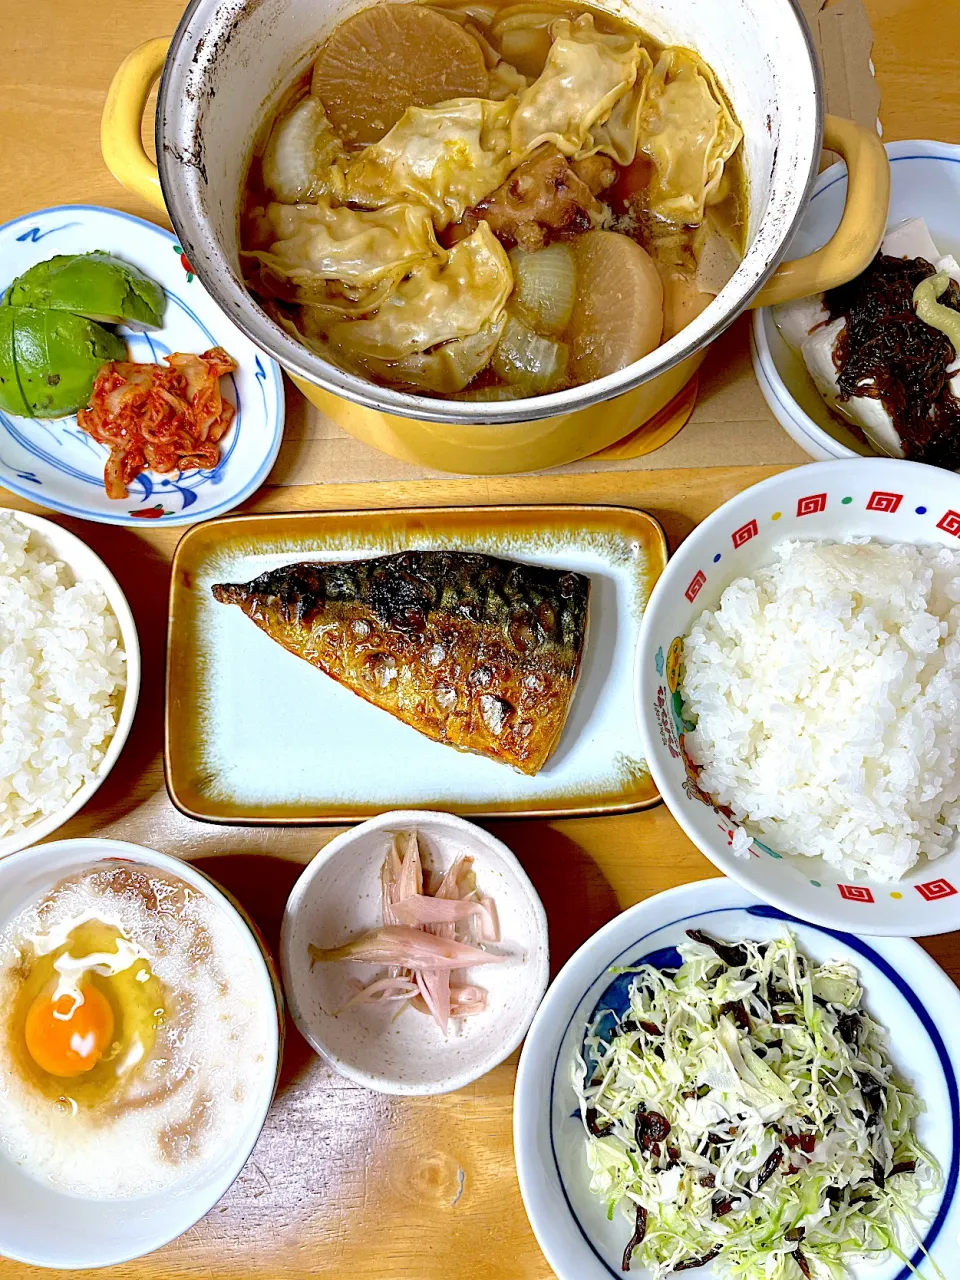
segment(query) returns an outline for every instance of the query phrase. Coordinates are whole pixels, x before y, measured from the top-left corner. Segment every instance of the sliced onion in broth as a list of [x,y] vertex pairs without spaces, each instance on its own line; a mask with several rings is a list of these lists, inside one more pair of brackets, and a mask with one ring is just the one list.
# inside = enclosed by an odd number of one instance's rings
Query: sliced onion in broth
[[569,323],[576,298],[577,282],[575,260],[571,250],[566,244],[556,243],[536,252],[528,252],[518,247],[509,253],[515,281],[511,303],[528,323],[537,330],[549,334],[561,334]]
[[557,342],[532,330],[516,316],[511,313],[492,361],[492,369],[506,382],[523,389],[526,394],[534,395],[555,389],[564,381],[570,354],[567,344]]

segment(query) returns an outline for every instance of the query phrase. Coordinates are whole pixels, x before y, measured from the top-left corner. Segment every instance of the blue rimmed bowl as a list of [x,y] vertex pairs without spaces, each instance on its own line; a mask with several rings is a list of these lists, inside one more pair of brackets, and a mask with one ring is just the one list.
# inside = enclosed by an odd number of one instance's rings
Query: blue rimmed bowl
[[[777,328],[771,308],[759,308],[753,315],[751,334],[751,348],[754,371],[767,404],[780,425],[807,454],[818,461],[877,456],[871,446],[828,408],[815,386],[799,354],[788,346]],[[891,191],[887,225],[889,229],[909,218],[924,218],[935,243],[943,254],[960,252],[960,146],[932,140],[907,140],[885,144],[890,163]],[[846,167],[838,162],[820,174],[798,230],[789,248],[792,256],[810,253],[827,242],[840,223],[847,191]]]
[[[946,1276],[955,1276],[960,1212],[957,1192],[960,1173],[960,1104],[957,1079],[960,1068],[960,992],[917,943],[904,939],[861,939],[793,919],[765,904],[729,880],[707,880],[672,889],[641,902],[607,924],[574,954],[553,982],[531,1025],[519,1065],[514,1102],[514,1145],[521,1192],[534,1233],[558,1280],[610,1280],[621,1275],[621,1258],[632,1229],[626,1216],[608,1222],[604,1200],[590,1193],[582,1122],[570,1077],[577,1053],[582,1051],[585,1028],[599,1010],[610,1008],[619,1013],[626,1007],[625,977],[609,970],[649,962],[665,967],[678,963],[675,950],[688,928],[701,928],[720,938],[765,940],[779,934],[786,924],[794,931],[801,950],[815,960],[839,959],[855,965],[867,992],[866,1008],[891,1031],[890,1053],[896,1066],[927,1104],[918,1122],[918,1137],[940,1164],[944,1186],[926,1202],[927,1222],[918,1230],[924,1248]],[[850,1280],[912,1280],[911,1271],[892,1256],[887,1262],[853,1267]],[[919,1247],[912,1251],[913,1275],[936,1275]],[[692,1273],[702,1280],[715,1280],[717,1270],[709,1266]],[[648,1280],[649,1273],[638,1266],[629,1271],[634,1280]]]
[[960,551],[960,475],[916,463],[875,457],[800,466],[750,487],[720,507],[688,536],[669,562],[654,589],[641,623],[635,683],[636,713],[650,771],[666,805],[688,836],[715,865],[749,890],[791,914],[835,928],[878,935],[920,936],[960,929],[960,838],[937,860],[922,859],[897,882],[850,881],[820,857],[780,855],[755,840],[744,857],[733,854],[735,823],[716,809],[697,784],[696,773],[684,750],[685,727],[679,686],[681,642],[703,610],[716,608],[727,585],[771,562],[775,545],[786,538],[833,540],[855,535],[891,542],[939,543]]
[[120,327],[133,361],[154,362],[175,351],[198,353],[220,345],[237,361],[238,370],[224,381],[224,393],[236,406],[235,420],[221,442],[221,460],[216,468],[164,476],[147,472],[135,479],[125,500],[111,500],[103,489],[103,467],[109,451],[80,430],[74,416],[58,419],[27,419],[0,411],[0,486],[54,511],[107,524],[135,525],[145,520],[171,525],[185,525],[226,513],[254,493],[267,478],[283,440],[284,400],[280,370],[219,309],[196,278],[170,231],[112,208],[68,204],[26,215],[0,227],[0,293],[27,268],[56,255],[103,250],[137,266],[163,285],[168,301],[162,328],[143,332]]

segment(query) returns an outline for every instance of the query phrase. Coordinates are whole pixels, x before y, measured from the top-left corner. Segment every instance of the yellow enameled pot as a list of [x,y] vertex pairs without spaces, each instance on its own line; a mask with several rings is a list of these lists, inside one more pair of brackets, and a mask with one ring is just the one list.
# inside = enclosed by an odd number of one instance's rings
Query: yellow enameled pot
[[[876,134],[839,117],[823,116],[819,69],[807,28],[792,0],[609,0],[610,7],[658,40],[695,48],[712,67],[729,94],[743,129],[750,199],[747,253],[733,277],[699,317],[647,357],[601,380],[545,396],[480,404],[430,398],[384,388],[342,371],[295,341],[265,314],[246,290],[239,267],[238,212],[240,193],[254,137],[287,84],[308,66],[317,47],[339,21],[369,0],[193,0],[172,40],[154,39],[131,52],[114,77],[103,113],[102,148],[107,165],[123,184],[168,213],[191,266],[227,315],[282,366],[308,398],[349,433],[389,454],[439,470],[484,474],[528,471],[561,464],[596,452],[633,433],[632,454],[657,447],[683,426],[686,412],[662,413],[694,375],[710,342],[745,309],[799,297],[844,282],[862,271],[878,249],[885,225],[889,194],[888,158]],[[825,247],[798,261],[782,262],[815,180],[823,143],[844,157],[849,171],[847,205],[839,229]],[[156,119],[156,166],[141,145],[141,119],[150,88],[162,72]]]

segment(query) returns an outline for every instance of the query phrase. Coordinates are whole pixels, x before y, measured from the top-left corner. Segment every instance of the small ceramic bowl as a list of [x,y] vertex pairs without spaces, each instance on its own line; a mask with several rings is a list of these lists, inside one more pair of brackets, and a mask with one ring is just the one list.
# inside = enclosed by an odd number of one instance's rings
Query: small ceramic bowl
[[[917,1136],[939,1163],[943,1184],[924,1206],[917,1242],[905,1244],[910,1268],[890,1251],[882,1258],[852,1265],[847,1280],[911,1280],[915,1277],[956,1276],[960,1205],[956,1192],[960,1170],[960,1109],[957,1102],[960,1071],[960,997],[952,980],[910,939],[861,939],[792,920],[731,882],[715,879],[682,885],[642,901],[606,924],[567,961],[548,991],[530,1029],[520,1061],[514,1096],[514,1150],[523,1202],[536,1238],[558,1280],[617,1280],[622,1277],[621,1259],[633,1225],[621,1210],[608,1219],[605,1198],[591,1192],[583,1125],[571,1077],[577,1054],[584,1054],[584,1029],[602,1009],[624,1013],[631,978],[624,970],[644,962],[668,969],[680,961],[675,949],[689,928],[700,928],[717,938],[767,940],[791,928],[802,951],[816,961],[841,960],[856,966],[866,989],[866,1007],[891,1033],[891,1053],[896,1066],[927,1104],[917,1123]],[[719,1280],[715,1266],[690,1271],[690,1280]],[[634,1263],[628,1275],[635,1280],[650,1280],[650,1271]]]
[[61,810],[36,820],[25,829],[0,838],[0,857],[34,844],[50,835],[77,813],[90,799],[113,768],[125,744],[133,722],[139,695],[141,669],[138,635],[132,612],[118,583],[103,561],[79,538],[49,520],[20,511],[10,511],[17,519],[40,537],[46,548],[66,565],[76,579],[90,579],[98,581],[117,619],[126,655],[127,680],[114,734],[93,779],[78,790]]
[[89,205],[66,205],[28,214],[0,227],[0,292],[29,267],[57,255],[103,250],[140,268],[162,285],[168,299],[162,328],[143,331],[120,326],[133,361],[162,363],[162,356],[178,351],[198,354],[221,345],[238,363],[238,370],[223,381],[224,395],[236,405],[235,419],[220,444],[221,458],[215,469],[163,475],[145,472],[131,483],[126,500],[111,500],[104,491],[103,470],[108,450],[79,429],[75,416],[58,419],[31,419],[0,412],[0,486],[61,513],[102,523],[134,526],[144,520],[170,525],[185,525],[226,513],[257,490],[271,470],[283,438],[284,398],[279,367],[236,328],[204,290],[170,231],[117,210]]
[[264,949],[246,919],[212,881],[185,862],[132,844],[95,838],[55,842],[18,853],[0,863],[0,929],[21,910],[66,877],[103,862],[120,861],[156,868],[181,879],[212,902],[245,942],[253,976],[251,994],[275,1015],[266,1022],[273,1029],[269,1042],[263,1045],[263,1064],[243,1122],[216,1160],[199,1166],[173,1187],[153,1195],[98,1201],[61,1192],[26,1175],[6,1153],[0,1151],[0,1254],[25,1264],[62,1269],[76,1269],[112,1266],[147,1254],[183,1234],[214,1206],[240,1174],[259,1136],[276,1088],[282,1039],[282,998]]
[[837,539],[857,534],[888,542],[940,543],[960,550],[960,476],[940,469],[895,459],[861,458],[852,461],[810,464],[789,470],[751,487],[724,504],[690,534],[673,556],[654,590],[643,619],[637,653],[636,711],[650,769],[666,806],[693,842],[724,872],[767,901],[806,920],[862,934],[914,936],[939,934],[960,928],[960,837],[948,852],[932,862],[924,858],[895,884],[858,880],[852,883],[820,857],[782,856],[756,841],[742,858],[731,852],[736,824],[713,807],[700,790],[683,748],[684,727],[678,691],[681,641],[703,610],[716,607],[723,591],[736,578],[750,574],[771,561],[774,545],[787,538]]
[[[765,400],[779,423],[799,446],[817,461],[877,456],[871,446],[830,410],[818,392],[799,354],[787,346],[768,307],[754,312],[751,340],[753,367]],[[892,227],[911,217],[924,218],[934,241],[943,254],[960,251],[960,226],[956,214],[960,201],[960,146],[925,140],[886,143],[891,175],[891,194],[887,226]],[[827,242],[839,224],[846,196],[847,176],[844,165],[837,163],[820,174],[799,229],[791,245],[790,256],[806,255]]]
[[[459,1089],[484,1075],[518,1048],[547,986],[549,961],[546,917],[540,899],[512,851],[485,830],[451,814],[412,810],[390,812],[363,823],[333,839],[313,859],[293,889],[286,908],[281,933],[281,961],[285,992],[293,1019],[308,1043],[341,1074],[368,1088],[395,1095],[434,1095]],[[337,1013],[362,984],[376,976],[376,967],[349,961],[311,966],[307,945],[335,946],[382,923],[379,872],[395,831],[417,831],[425,863],[433,873],[443,873],[461,853],[472,857],[479,889],[494,899],[500,919],[501,942],[487,947],[509,958],[503,964],[488,964],[468,973],[489,994],[486,1012],[463,1020],[444,1037],[432,1019],[412,1009],[361,1004]]]

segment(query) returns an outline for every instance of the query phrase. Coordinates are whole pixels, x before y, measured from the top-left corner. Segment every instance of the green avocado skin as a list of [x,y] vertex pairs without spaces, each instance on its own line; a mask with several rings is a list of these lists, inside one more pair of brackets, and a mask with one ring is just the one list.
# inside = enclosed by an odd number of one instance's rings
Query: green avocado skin
[[107,253],[95,251],[80,255],[59,255],[36,264],[12,282],[6,294],[3,304],[17,307],[48,308],[72,313],[106,323],[132,322],[150,326],[160,326],[167,300],[162,287],[139,269]]
[[[106,362],[127,359],[126,346],[121,339],[90,320],[67,312],[12,306],[7,312],[13,320],[13,352],[16,376],[28,416],[43,418],[58,418],[74,413],[88,402],[96,374]],[[4,321],[0,319],[0,344],[2,340]]]
[[17,375],[14,351],[14,312],[11,308],[0,307],[0,409],[18,416],[30,416],[30,409],[22,393]]

